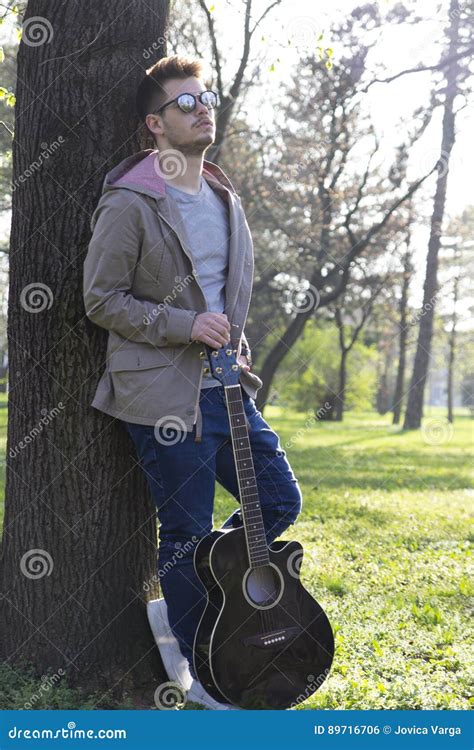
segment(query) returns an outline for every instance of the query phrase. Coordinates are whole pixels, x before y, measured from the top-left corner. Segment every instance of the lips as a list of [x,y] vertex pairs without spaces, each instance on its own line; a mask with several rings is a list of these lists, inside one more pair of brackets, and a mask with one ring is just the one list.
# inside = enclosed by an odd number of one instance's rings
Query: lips
[[213,125],[212,121],[205,119],[207,120],[198,121],[200,122],[196,123],[196,127],[201,127],[205,125],[210,126],[212,127]]

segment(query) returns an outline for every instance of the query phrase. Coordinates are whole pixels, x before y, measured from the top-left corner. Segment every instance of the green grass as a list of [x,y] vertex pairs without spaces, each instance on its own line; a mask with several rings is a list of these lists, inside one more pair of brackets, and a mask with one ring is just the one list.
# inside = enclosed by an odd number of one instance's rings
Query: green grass
[[[473,422],[464,410],[459,410],[451,430],[444,421],[443,410],[431,409],[425,418],[423,431],[405,432],[391,425],[390,415],[349,413],[343,423],[315,423],[305,415],[269,406],[264,416],[278,435],[303,492],[304,506],[299,521],[284,534],[285,539],[300,539],[306,550],[301,572],[303,583],[325,609],[335,632],[336,652],[331,673],[318,691],[298,707],[303,709],[464,709],[472,706],[472,633],[473,595],[471,546],[474,536],[469,520],[473,494],[470,474]],[[236,506],[232,498],[217,484],[215,524],[219,525]],[[70,694],[63,698],[60,685],[56,697],[48,697],[50,708],[73,700]],[[35,691],[33,677],[29,688],[23,684],[20,695],[11,699],[22,707],[22,696]],[[12,677],[0,671],[0,683]]]

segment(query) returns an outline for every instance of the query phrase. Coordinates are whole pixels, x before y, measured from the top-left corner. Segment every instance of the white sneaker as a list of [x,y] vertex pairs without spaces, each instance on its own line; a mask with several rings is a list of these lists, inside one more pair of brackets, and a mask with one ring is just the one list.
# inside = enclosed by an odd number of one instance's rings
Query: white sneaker
[[214,710],[239,710],[238,708],[229,704],[220,703],[210,696],[198,680],[193,679],[190,671],[188,662],[181,652],[179,644],[170,627],[167,612],[167,607],[164,598],[147,602],[147,614],[150,626],[161,656],[165,669],[170,680],[179,684],[187,693],[187,700],[194,702]]
[[171,630],[169,623],[167,612],[167,607],[164,598],[147,602],[147,614],[150,626],[155,640],[159,649],[161,657],[169,679],[181,685],[185,691],[189,690],[193,682],[193,679],[189,669],[189,665],[187,660],[181,652],[178,642]]
[[199,681],[193,680],[192,684],[187,694],[187,700],[204,706],[213,710],[241,710],[236,706],[229,704],[220,703],[210,696]]

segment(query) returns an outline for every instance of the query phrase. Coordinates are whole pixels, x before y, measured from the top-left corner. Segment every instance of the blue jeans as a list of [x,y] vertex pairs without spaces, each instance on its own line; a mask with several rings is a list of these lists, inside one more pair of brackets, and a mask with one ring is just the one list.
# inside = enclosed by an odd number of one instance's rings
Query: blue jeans
[[[133,440],[142,468],[145,472],[156,505],[159,522],[158,574],[167,607],[170,626],[184,656],[188,659],[192,673],[195,678],[192,655],[194,636],[206,602],[205,590],[194,571],[193,556],[196,543],[213,530],[213,506],[216,480],[239,501],[239,493],[230,434],[230,429],[223,385],[202,389],[199,404],[203,421],[201,442],[194,441],[196,427],[190,432],[181,432],[163,427],[146,426],[127,422],[126,427]],[[250,425],[249,436],[268,545],[294,522],[301,510],[302,500],[301,491],[277,436],[256,408],[254,400],[242,389],[244,408]],[[238,508],[225,522],[224,527],[234,527],[242,524]]]

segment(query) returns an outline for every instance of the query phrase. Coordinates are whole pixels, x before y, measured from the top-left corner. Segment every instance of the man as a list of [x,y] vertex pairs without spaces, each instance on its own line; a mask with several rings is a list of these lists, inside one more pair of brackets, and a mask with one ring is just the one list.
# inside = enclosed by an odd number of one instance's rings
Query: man
[[[149,69],[137,92],[137,110],[156,142],[157,150],[146,150],[125,159],[105,176],[101,198],[90,223],[93,233],[84,267],[84,300],[87,317],[109,331],[106,367],[91,405],[123,422],[132,438],[156,504],[160,524],[159,571],[169,624],[194,677],[192,653],[194,635],[205,604],[204,590],[193,569],[193,553],[198,540],[212,531],[215,479],[238,500],[239,496],[223,385],[210,374],[204,343],[215,349],[227,344],[235,350],[241,367],[240,381],[268,544],[296,520],[301,508],[301,492],[277,437],[255,407],[255,396],[263,381],[251,370],[250,350],[244,331],[250,301],[254,262],[251,236],[240,200],[228,178],[218,166],[203,159],[206,149],[214,142],[217,95],[204,84],[200,62],[175,56],[162,59]],[[216,703],[194,679],[188,698],[220,710],[227,707]],[[225,522],[228,527],[241,523],[238,510]]]

